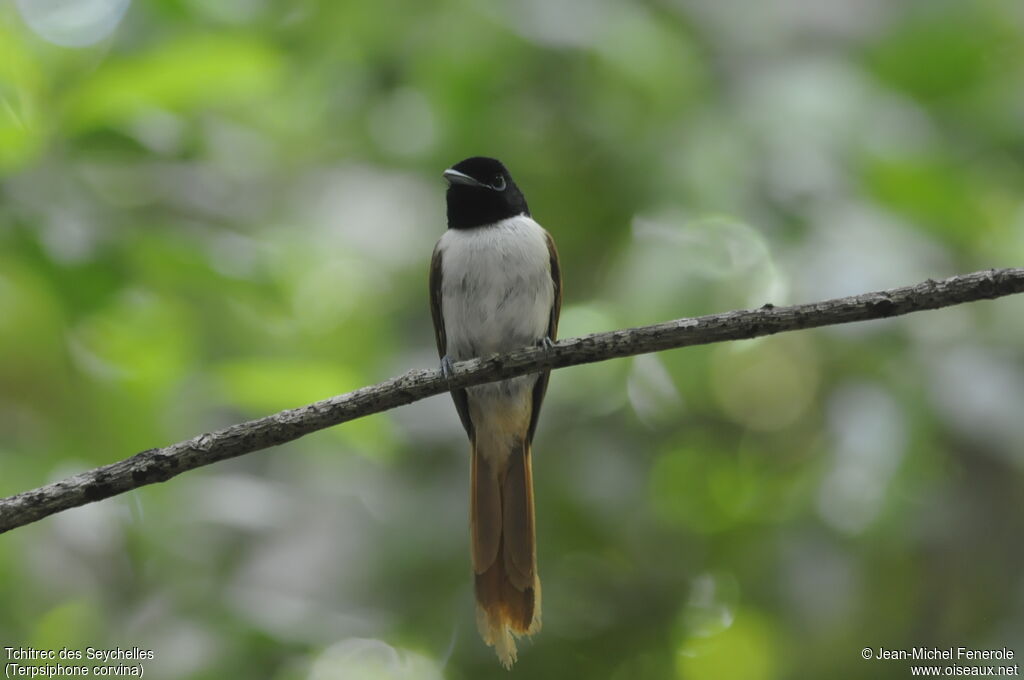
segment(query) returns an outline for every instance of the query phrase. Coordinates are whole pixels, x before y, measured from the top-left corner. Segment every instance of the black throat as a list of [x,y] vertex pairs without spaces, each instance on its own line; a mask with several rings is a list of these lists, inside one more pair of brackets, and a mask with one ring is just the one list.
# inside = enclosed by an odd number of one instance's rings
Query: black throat
[[470,229],[490,225],[507,218],[522,214],[529,215],[529,209],[525,199],[516,186],[510,186],[503,192],[499,193],[489,189],[473,186],[453,185],[448,188],[446,196],[448,227],[452,229]]

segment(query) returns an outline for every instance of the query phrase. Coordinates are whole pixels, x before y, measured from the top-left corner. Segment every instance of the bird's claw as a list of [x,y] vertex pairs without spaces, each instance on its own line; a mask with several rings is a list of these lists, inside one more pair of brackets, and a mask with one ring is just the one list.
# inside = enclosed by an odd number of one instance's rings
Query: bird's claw
[[442,357],[440,364],[440,369],[443,377],[447,380],[451,380],[454,376],[454,370],[453,363],[449,355],[446,355]]
[[549,336],[545,336],[538,342],[538,346],[546,350],[550,350],[553,349],[555,343]]

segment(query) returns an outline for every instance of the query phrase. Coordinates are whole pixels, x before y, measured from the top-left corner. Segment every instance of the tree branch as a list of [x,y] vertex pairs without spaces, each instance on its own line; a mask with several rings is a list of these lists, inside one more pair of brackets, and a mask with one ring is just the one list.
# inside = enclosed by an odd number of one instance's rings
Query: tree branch
[[782,332],[888,317],[1024,292],[1024,268],[982,271],[885,291],[780,308],[767,304],[760,309],[728,312],[561,340],[551,349],[529,348],[455,364],[453,380],[446,382],[438,370],[414,370],[376,385],[208,433],[158,449],[150,449],[123,460],[0,500],[0,534],[53,514],[177,476],[182,472],[293,440],[318,430],[459,388],[534,372],[681,347],[764,336]]

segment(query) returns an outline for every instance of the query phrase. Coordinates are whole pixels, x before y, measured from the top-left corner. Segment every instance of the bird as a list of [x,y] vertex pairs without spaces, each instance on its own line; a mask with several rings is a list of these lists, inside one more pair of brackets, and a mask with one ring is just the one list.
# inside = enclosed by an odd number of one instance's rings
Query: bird
[[[460,161],[444,171],[448,227],[433,249],[429,279],[431,310],[442,374],[451,378],[454,362],[530,346],[554,347],[561,305],[562,285],[557,249],[551,235],[532,218],[526,199],[502,161],[493,158],[476,156]],[[548,371],[450,391],[471,446],[470,534],[477,623],[483,642],[493,647],[502,665],[510,669],[517,657],[516,638],[538,632],[541,626],[541,590],[538,576],[531,448],[549,378]]]

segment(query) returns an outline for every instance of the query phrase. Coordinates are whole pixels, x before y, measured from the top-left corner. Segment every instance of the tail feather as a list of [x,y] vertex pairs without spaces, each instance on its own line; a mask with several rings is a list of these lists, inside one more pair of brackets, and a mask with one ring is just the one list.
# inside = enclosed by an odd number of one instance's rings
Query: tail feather
[[505,477],[502,483],[502,529],[505,571],[514,586],[522,591],[534,585],[536,568],[535,539],[535,528],[530,451],[529,445],[525,444],[520,447],[521,453],[510,455]]
[[475,574],[480,574],[497,559],[501,548],[502,526],[502,514],[501,495],[496,481],[498,477],[497,471],[487,458],[479,454],[474,444],[472,458],[471,513],[472,557]]
[[[502,664],[509,668],[516,659],[515,637],[537,633],[541,624],[540,582],[537,575],[531,463],[529,444],[521,441],[504,457],[486,455],[474,442],[473,453],[471,522],[478,627],[485,642],[493,646]],[[495,463],[499,462],[504,469],[499,471]]]

